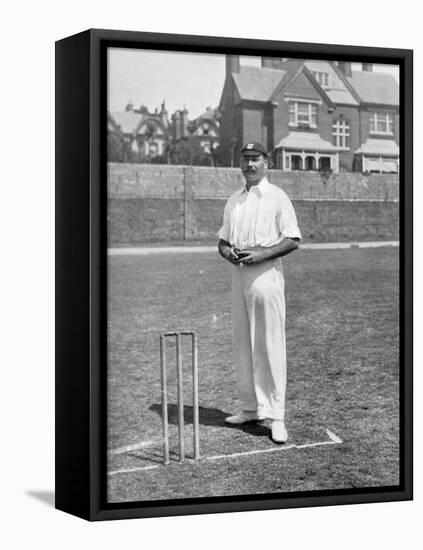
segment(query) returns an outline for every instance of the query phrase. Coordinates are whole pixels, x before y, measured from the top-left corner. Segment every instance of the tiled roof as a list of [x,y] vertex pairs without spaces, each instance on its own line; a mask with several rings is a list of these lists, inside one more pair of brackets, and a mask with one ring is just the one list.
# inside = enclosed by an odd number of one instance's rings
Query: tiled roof
[[386,73],[380,73],[369,71],[353,71],[352,76],[348,78],[348,79],[357,92],[363,102],[377,104],[399,106],[399,88],[394,76]]
[[276,146],[276,148],[285,148],[308,151],[316,151],[335,152],[339,150],[331,143],[322,139],[318,133],[313,133],[296,131],[291,133],[280,141]]
[[140,114],[129,111],[124,111],[122,112],[114,112],[110,113],[113,119],[118,126],[120,126],[121,131],[125,134],[134,133],[142,117]]
[[286,59],[279,67],[279,69],[289,73],[292,77],[304,63],[304,60],[298,59]]
[[353,105],[357,106],[358,102],[347,89],[343,90],[339,89],[325,89],[326,93],[332,102],[336,104]]
[[195,121],[210,119],[214,121],[216,120],[216,109],[207,109],[207,110],[195,119]]
[[355,151],[355,154],[366,154],[370,155],[391,156],[399,156],[399,148],[395,141],[391,140],[377,139],[373,139],[369,138],[360,148]]
[[273,93],[285,74],[285,71],[275,69],[255,67],[245,66],[241,66],[239,73],[232,73],[236,86],[242,100],[270,101],[271,97]]

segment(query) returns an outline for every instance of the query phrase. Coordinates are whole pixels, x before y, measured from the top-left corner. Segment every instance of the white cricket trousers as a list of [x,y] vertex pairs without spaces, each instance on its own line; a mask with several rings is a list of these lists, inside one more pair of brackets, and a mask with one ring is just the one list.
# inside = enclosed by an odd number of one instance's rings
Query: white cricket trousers
[[244,411],[257,411],[257,415],[273,419],[284,420],[285,410],[286,368],[284,279],[281,259],[277,258],[254,265],[233,265],[232,282],[232,324],[234,361],[237,373],[239,396]]

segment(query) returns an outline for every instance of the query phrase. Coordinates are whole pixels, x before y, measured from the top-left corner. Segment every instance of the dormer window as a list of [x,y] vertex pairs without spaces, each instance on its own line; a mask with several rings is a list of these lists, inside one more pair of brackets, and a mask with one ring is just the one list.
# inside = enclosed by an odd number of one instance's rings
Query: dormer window
[[318,71],[312,71],[313,76],[322,87],[323,88],[328,88],[330,85],[330,77],[329,73]]
[[370,133],[373,134],[389,135],[393,135],[393,114],[390,112],[372,112],[370,115]]
[[317,128],[317,105],[314,103],[295,101],[289,101],[289,126],[299,128]]

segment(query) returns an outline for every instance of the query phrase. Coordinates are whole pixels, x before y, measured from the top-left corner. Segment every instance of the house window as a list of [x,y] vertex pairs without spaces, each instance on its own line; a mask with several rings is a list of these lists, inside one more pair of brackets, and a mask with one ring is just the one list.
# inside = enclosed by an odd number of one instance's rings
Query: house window
[[154,157],[158,155],[158,149],[159,151],[158,143],[154,142],[149,142],[148,147],[148,152],[151,157]]
[[211,145],[210,141],[201,141],[200,144],[201,147],[205,153],[210,154],[211,152]]
[[317,71],[312,71],[312,73],[315,78],[320,85],[324,88],[328,88],[330,80],[329,79],[329,73]]
[[345,149],[350,149],[350,121],[345,119],[341,118],[334,121],[332,125],[333,131],[332,130],[333,137],[333,141],[334,145],[340,148]]
[[209,135],[210,129],[211,128],[207,125],[204,125],[203,128],[203,135]]
[[291,101],[289,104],[289,127],[308,128],[317,128],[317,105],[312,103]]
[[370,118],[370,133],[377,134],[393,135],[393,114],[389,112],[372,112]]

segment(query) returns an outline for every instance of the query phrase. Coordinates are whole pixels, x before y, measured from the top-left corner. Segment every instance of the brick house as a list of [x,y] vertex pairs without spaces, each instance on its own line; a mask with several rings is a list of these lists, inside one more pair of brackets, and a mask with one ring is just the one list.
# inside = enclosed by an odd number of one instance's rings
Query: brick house
[[262,58],[261,67],[241,66],[239,56],[226,56],[226,77],[219,108],[221,114],[220,125],[220,137],[225,163],[230,166],[236,165],[241,145],[248,141],[261,141],[272,153],[276,168],[284,170],[312,170],[388,172],[398,172],[399,160],[398,137],[399,127],[399,103],[398,86],[393,75],[373,72],[371,64],[364,65],[362,71],[352,71],[350,63],[336,63],[329,61],[294,60],[275,58]]
[[210,107],[207,107],[206,111],[188,124],[188,129],[191,136],[198,140],[199,143],[205,152],[210,153],[212,149],[217,149],[220,143],[219,130],[219,114],[217,110]]
[[210,153],[212,149],[216,149],[219,144],[219,126],[217,110],[209,107],[204,113],[192,121],[188,120],[188,112],[185,108],[181,110],[176,110],[169,119],[164,100],[160,108],[151,113],[143,104],[139,109],[134,109],[133,103],[130,101],[123,112],[108,112],[108,131],[118,133],[129,146],[133,153],[139,154],[147,160],[156,157],[165,155],[169,144],[174,144],[184,138],[194,138],[206,153]]
[[164,155],[168,141],[169,127],[168,113],[165,107],[165,102],[162,103],[160,111],[157,109],[151,114],[143,104],[139,109],[134,109],[133,103],[130,101],[123,112],[108,112],[108,127],[109,131],[118,132],[129,146],[133,153],[139,153],[146,158]]

